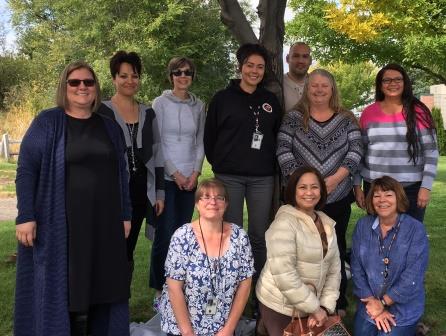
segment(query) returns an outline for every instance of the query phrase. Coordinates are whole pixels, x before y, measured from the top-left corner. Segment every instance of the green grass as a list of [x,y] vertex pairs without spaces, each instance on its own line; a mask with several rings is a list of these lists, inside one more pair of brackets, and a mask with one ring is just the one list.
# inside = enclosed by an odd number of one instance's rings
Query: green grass
[[[422,321],[431,327],[429,335],[436,336],[446,335],[446,307],[445,303],[446,293],[446,283],[445,270],[446,250],[443,245],[446,237],[444,204],[446,204],[446,157],[441,157],[438,174],[432,193],[432,200],[427,211],[425,222],[430,242],[430,263],[426,278],[426,311]],[[15,285],[15,265],[5,261],[15,248],[14,227],[13,221],[2,221],[0,225],[0,298],[0,335],[12,335],[12,318],[13,296]],[[142,229],[135,253],[135,269],[132,287],[132,297],[130,302],[131,310],[131,321],[147,321],[153,314],[151,307],[154,292],[148,288],[148,274],[151,243],[144,236]],[[364,213],[354,205],[347,236],[350,237],[356,222]],[[348,316],[345,322],[347,326],[351,328],[354,311],[354,299],[350,294],[350,305],[348,311]],[[0,177],[5,170],[7,174],[15,170],[15,165],[11,164],[0,163]],[[206,163],[203,173],[203,177],[213,176],[209,167]],[[351,284],[349,284],[349,292],[351,292]]]
[[14,183],[16,171],[16,164],[3,161],[0,161],[0,198],[5,197],[10,197],[15,195],[15,183]]

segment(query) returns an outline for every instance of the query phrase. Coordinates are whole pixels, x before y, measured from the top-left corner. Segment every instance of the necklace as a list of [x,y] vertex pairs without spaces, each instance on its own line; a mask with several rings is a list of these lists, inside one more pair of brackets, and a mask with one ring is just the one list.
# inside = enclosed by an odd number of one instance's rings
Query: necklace
[[401,221],[400,217],[399,219],[398,217],[398,223],[396,227],[390,243],[386,250],[383,239],[381,238],[381,234],[378,234],[379,251],[383,258],[382,260],[385,268],[383,273],[384,279],[386,282],[389,274],[389,266],[391,261],[390,258],[390,252],[394,242],[396,239],[400,227]]
[[222,244],[223,232],[223,221],[222,219],[221,226],[221,230],[219,248],[219,252],[217,260],[212,266],[208,255],[207,248],[206,244],[201,225],[200,217],[199,216],[198,221],[200,231],[203,241],[203,243],[206,255],[206,258],[209,266],[210,280],[212,294],[215,296],[214,280],[216,280],[217,272],[217,267],[218,269],[218,273],[220,273],[220,260]]
[[135,172],[137,171],[136,163],[135,161],[134,142],[135,129],[137,129],[137,125],[136,123],[134,124],[127,124],[128,131],[129,131],[131,146],[131,150],[130,154],[132,163],[132,171]]

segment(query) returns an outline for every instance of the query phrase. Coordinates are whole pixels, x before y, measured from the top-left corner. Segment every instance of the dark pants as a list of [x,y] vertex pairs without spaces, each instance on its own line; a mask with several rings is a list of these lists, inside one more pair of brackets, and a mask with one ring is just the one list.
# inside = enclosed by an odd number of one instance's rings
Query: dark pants
[[337,242],[339,250],[341,263],[341,274],[340,295],[337,301],[336,309],[346,309],[348,304],[346,296],[347,284],[347,278],[345,269],[346,249],[346,233],[351,212],[351,203],[353,199],[352,194],[342,199],[333,203],[327,204],[322,211],[330,217],[336,222],[335,229],[337,237]]
[[133,255],[135,250],[139,235],[142,224],[147,215],[147,211],[151,211],[151,206],[148,201],[146,203],[138,204],[132,204],[132,212],[131,229],[129,235],[127,239],[127,254],[129,262],[133,262]]
[[195,190],[191,191],[180,190],[174,181],[165,180],[165,204],[163,213],[156,219],[155,235],[152,247],[150,270],[149,286],[157,290],[161,290],[165,282],[165,271],[164,266],[167,255],[171,237],[176,230],[182,225],[191,221],[193,213],[195,201]]
[[277,312],[267,307],[259,302],[259,308],[260,312],[261,320],[267,332],[268,336],[282,336],[285,328],[291,321],[291,317]]
[[[423,223],[425,212],[425,208],[421,208],[417,206],[418,193],[421,186],[421,182],[417,182],[404,187],[404,190],[409,201],[409,208],[406,213]],[[364,181],[363,186],[365,195],[367,195],[371,185],[370,183]]]

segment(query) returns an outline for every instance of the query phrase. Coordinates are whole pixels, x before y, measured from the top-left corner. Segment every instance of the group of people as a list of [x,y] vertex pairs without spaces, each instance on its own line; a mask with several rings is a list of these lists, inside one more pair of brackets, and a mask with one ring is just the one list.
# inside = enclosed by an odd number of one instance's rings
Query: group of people
[[[99,82],[93,69],[85,62],[70,63],[61,74],[56,96],[57,107],[41,112],[33,121],[22,142],[17,171],[18,218],[15,232],[19,242],[14,326],[16,335],[85,335],[128,335],[130,286],[133,270],[133,255],[143,221],[154,227],[149,286],[156,290],[154,306],[162,315],[162,329],[169,335],[232,335],[251,293],[258,318],[270,336],[281,335],[295,309],[308,318],[309,327],[323,325],[329,314],[345,315],[347,278],[344,264],[347,258],[346,232],[353,201],[369,213],[357,223],[352,241],[351,266],[357,305],[354,335],[413,335],[424,308],[423,280],[428,258],[428,240],[422,223],[436,171],[438,156],[434,125],[429,109],[413,95],[409,77],[401,66],[392,63],[381,69],[376,78],[376,102],[365,109],[359,121],[342,106],[334,76],[323,68],[307,73],[312,60],[309,46],[300,42],[291,46],[287,59],[290,71],[283,76],[285,113],[275,95],[262,86],[265,73],[270,66],[268,52],[258,44],[243,44],[236,53],[240,78],[231,80],[228,87],[216,93],[205,110],[205,104],[189,91],[197,72],[193,61],[183,56],[171,59],[166,72],[173,89],[165,91],[149,106],[136,101],[143,65],[135,52],[118,51],[110,60],[110,73],[116,93],[108,100],[101,101]],[[271,223],[270,217],[277,163],[281,171],[284,203]],[[216,178],[198,182],[205,154]],[[245,200],[248,214],[246,234],[242,226]],[[194,206],[199,216],[192,221]]]

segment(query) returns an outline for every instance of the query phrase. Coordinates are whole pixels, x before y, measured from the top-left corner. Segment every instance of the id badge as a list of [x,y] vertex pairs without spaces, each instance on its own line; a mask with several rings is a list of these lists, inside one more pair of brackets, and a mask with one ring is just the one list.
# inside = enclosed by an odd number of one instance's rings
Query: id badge
[[253,135],[252,139],[251,148],[254,149],[260,150],[263,138],[264,135],[261,133],[257,131],[258,132],[254,132]]
[[207,299],[205,307],[205,314],[208,315],[215,315],[217,311],[217,299],[214,297],[210,297],[212,298]]

